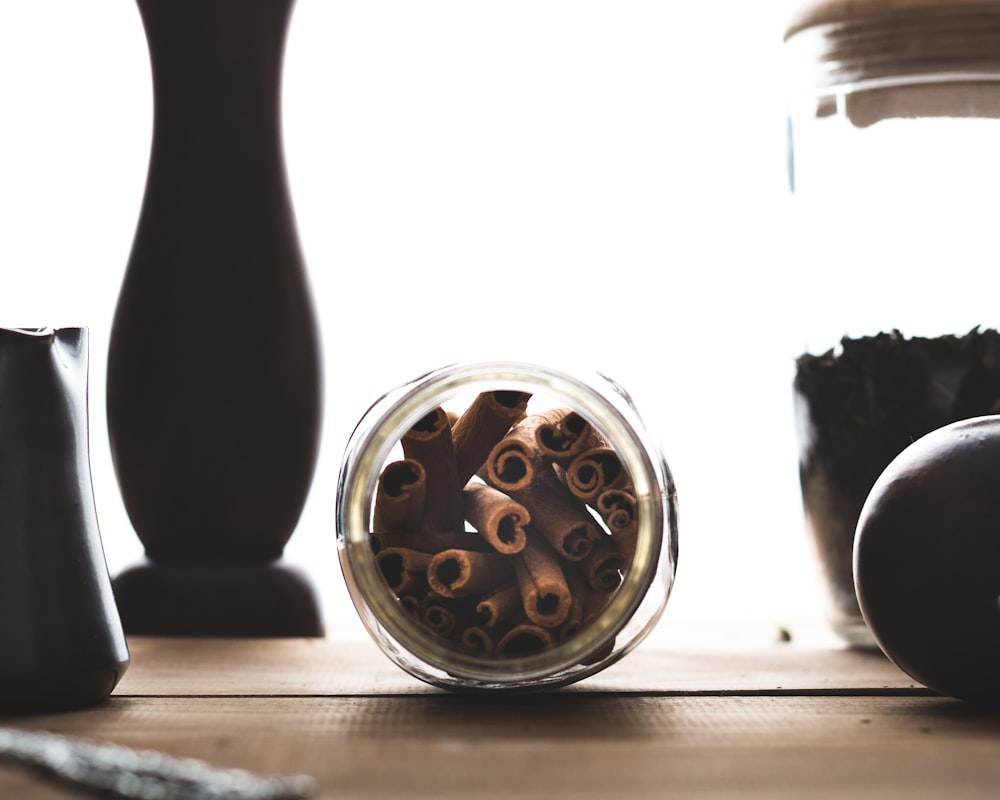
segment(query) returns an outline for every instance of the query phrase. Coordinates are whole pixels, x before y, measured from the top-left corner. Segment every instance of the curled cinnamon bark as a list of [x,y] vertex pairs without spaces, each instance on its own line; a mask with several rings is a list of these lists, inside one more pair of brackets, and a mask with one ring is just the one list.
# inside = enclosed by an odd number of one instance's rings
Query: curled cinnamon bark
[[525,529],[530,521],[530,514],[525,507],[497,489],[481,483],[469,483],[463,492],[465,515],[469,522],[497,552],[509,555],[519,552],[524,548],[526,538]]
[[626,564],[630,563],[635,551],[638,532],[638,516],[635,496],[631,491],[624,489],[611,489],[599,494],[596,503],[596,508],[617,543]]
[[461,649],[465,652],[473,655],[484,656],[488,657],[493,655],[496,647],[493,634],[489,631],[480,626],[472,626],[464,630],[461,635]]
[[388,464],[383,470],[378,480],[375,497],[373,515],[373,532],[404,531],[417,532],[420,528],[423,520],[426,486],[426,473],[423,466],[417,460],[405,459]]
[[502,439],[512,426],[525,416],[530,393],[515,391],[490,391],[479,394],[454,424],[452,434],[456,458],[459,481],[464,484],[477,472],[496,443]]
[[438,406],[423,417],[402,437],[401,444],[405,458],[419,462],[423,466],[426,476],[425,505],[423,531],[462,531],[464,527],[461,493],[464,483],[459,481],[450,424],[446,413]]
[[539,455],[530,436],[525,436],[526,431],[522,422],[492,448],[480,470],[479,474],[486,483],[500,489],[512,497],[515,492],[527,489],[535,479],[535,471],[540,468],[549,468],[548,464]]
[[431,592],[424,599],[421,605],[420,618],[424,625],[436,634],[447,637],[459,634],[462,630],[475,624],[475,616],[474,607],[466,601],[446,598]]
[[523,602],[519,588],[515,583],[497,589],[484,596],[476,607],[476,611],[484,625],[491,628],[498,627],[507,623],[519,615],[523,615]]
[[557,627],[567,619],[572,602],[572,597],[562,568],[557,557],[548,544],[535,537],[529,537],[526,547],[513,557],[516,577],[522,598],[525,613],[531,622],[546,628]]
[[[547,471],[551,471],[551,464],[558,464],[570,451],[561,451],[554,438],[541,435],[547,429],[555,429],[568,413],[564,408],[550,411],[531,414],[520,421],[492,448],[478,473],[487,482],[504,490],[516,491],[529,485],[534,480],[536,471],[544,466]],[[550,447],[542,443],[547,441]]]
[[551,631],[537,625],[525,623],[514,626],[503,636],[497,644],[495,650],[495,655],[511,657],[533,655],[552,648],[556,643]]
[[627,566],[623,555],[617,543],[610,536],[606,535],[599,539],[590,555],[579,563],[590,587],[596,591],[607,593],[612,591],[620,585],[622,578],[622,573]]
[[427,588],[427,570],[430,563],[429,555],[405,548],[398,547],[381,549],[375,556],[375,560],[390,589],[397,595],[418,594],[425,592]]
[[421,610],[421,620],[427,628],[440,635],[447,636],[458,628],[459,622],[454,613],[440,603],[430,602],[424,605]]
[[412,594],[405,594],[398,597],[400,604],[415,621],[420,621],[420,612],[422,599]]
[[609,489],[599,495],[596,502],[596,509],[613,534],[636,524],[636,500],[634,495],[631,491],[624,489]]
[[630,485],[630,479],[616,452],[608,447],[597,447],[586,450],[575,457],[566,468],[566,483],[572,493],[586,503],[593,503],[602,492],[611,489],[621,488]]
[[474,595],[481,596],[495,587],[510,580],[512,576],[512,566],[507,558],[495,553],[478,553],[464,550],[450,549],[437,554],[430,559],[426,573],[431,590],[441,596],[447,598],[466,597]]
[[539,421],[535,435],[540,452],[551,461],[563,467],[567,466],[578,454],[589,448],[607,446],[607,442],[597,429],[579,413],[567,408],[556,408],[538,415]]

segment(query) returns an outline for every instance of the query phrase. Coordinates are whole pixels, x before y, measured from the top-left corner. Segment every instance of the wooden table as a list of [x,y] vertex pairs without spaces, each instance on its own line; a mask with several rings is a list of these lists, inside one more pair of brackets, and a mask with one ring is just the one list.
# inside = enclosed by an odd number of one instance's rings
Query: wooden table
[[[132,638],[132,665],[109,702],[90,710],[1,720],[4,724],[108,740],[265,772],[305,772],[317,778],[319,798],[718,798],[800,798],[807,797],[918,798],[995,797],[1000,795],[1000,716],[933,694],[915,684],[880,655],[854,652],[828,644],[684,636],[673,642],[669,636],[589,680],[560,691],[519,696],[472,696],[445,692],[420,683],[395,667],[372,644],[328,639],[246,640]],[[0,767],[0,798],[66,798],[80,796],[11,766]]]

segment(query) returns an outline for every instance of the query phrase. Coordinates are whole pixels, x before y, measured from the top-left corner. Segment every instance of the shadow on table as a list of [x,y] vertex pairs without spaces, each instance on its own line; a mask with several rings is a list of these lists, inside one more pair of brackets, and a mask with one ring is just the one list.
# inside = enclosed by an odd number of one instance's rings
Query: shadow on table
[[525,738],[557,738],[565,740],[644,738],[671,725],[671,715],[665,712],[664,700],[641,696],[580,694],[564,692],[508,695],[446,694],[357,698],[349,724],[353,735],[383,736],[390,731],[393,736],[418,738],[439,735],[453,735],[459,730],[463,738],[518,739]]
[[1000,738],[1000,704],[979,704],[944,696],[936,696],[930,701],[918,702],[903,705],[895,711],[899,718],[908,718],[921,727],[921,733],[936,733],[959,734],[985,738]]

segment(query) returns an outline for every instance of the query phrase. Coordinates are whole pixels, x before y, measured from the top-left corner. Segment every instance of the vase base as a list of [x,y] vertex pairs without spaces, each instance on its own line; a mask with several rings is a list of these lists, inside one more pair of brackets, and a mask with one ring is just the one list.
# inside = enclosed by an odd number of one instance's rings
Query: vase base
[[127,635],[245,637],[322,637],[324,633],[319,604],[315,591],[306,577],[299,571],[281,562],[245,565],[177,565],[147,562],[126,569],[114,579],[113,586],[124,630]]
[[29,675],[0,675],[0,716],[13,715],[28,715],[67,711],[90,707],[105,701],[127,669],[128,659],[102,667],[85,669],[55,668]]

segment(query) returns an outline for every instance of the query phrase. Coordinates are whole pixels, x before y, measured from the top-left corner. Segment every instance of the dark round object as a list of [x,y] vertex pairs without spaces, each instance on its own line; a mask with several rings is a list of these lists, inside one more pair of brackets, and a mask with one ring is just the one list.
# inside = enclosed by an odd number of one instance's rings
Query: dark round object
[[876,481],[862,509],[855,538],[854,569],[858,600],[866,621],[884,653],[915,680],[941,693],[971,701],[996,703],[1000,698],[1000,415],[971,418],[939,428],[914,442],[892,461]]

